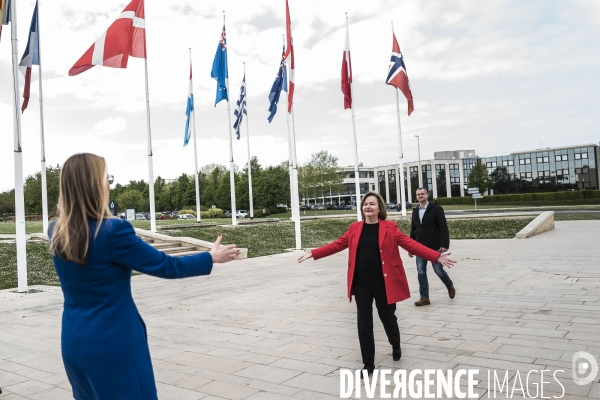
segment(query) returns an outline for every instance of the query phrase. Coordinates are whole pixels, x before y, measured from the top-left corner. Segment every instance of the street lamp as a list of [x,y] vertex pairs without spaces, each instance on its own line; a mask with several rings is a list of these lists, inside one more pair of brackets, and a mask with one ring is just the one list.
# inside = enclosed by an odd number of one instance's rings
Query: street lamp
[[421,176],[418,180],[422,180],[422,170],[421,164],[420,151],[420,139],[419,135],[413,135],[417,138],[418,142],[418,160],[419,164],[418,165],[419,173]]

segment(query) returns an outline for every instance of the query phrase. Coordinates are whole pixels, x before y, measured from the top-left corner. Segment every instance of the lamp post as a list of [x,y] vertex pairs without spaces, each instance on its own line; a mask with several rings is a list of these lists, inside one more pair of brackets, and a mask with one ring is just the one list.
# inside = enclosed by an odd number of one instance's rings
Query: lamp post
[[[420,153],[420,139],[419,135],[413,135],[417,138],[418,142],[418,159],[419,179],[417,180],[422,181],[422,171]],[[424,186],[422,183],[421,186]]]

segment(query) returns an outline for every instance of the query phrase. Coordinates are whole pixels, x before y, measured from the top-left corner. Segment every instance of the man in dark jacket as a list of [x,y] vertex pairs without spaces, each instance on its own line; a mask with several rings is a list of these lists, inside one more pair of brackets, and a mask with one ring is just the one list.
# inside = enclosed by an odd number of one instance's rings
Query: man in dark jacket
[[[413,210],[411,226],[410,237],[425,246],[437,251],[443,252],[449,249],[449,232],[443,208],[437,204],[428,202],[428,191],[422,187],[416,190],[416,196],[419,203],[418,207]],[[430,305],[428,283],[426,271],[427,265],[427,260],[416,257],[420,294],[420,300],[414,303],[418,306]],[[448,289],[448,294],[452,300],[455,296],[455,289],[451,280],[441,264],[432,263],[434,271]],[[409,257],[413,257],[413,255],[409,253]]]

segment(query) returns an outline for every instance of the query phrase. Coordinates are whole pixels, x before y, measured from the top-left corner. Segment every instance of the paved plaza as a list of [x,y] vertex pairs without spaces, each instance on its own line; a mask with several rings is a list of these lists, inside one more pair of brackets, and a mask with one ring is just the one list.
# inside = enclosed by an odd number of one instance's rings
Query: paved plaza
[[[297,264],[298,251],[274,256],[249,259],[215,267],[211,276],[169,281],[141,275],[132,277],[134,294],[140,312],[146,323],[160,399],[247,399],[252,400],[339,399],[341,368],[362,369],[356,326],[356,308],[346,297],[347,251],[321,260]],[[399,362],[394,362],[382,327],[376,316],[377,368],[402,369],[479,369],[477,394],[488,399],[487,370],[495,370],[502,379],[508,370],[510,388],[519,377],[531,391],[529,397],[542,398],[534,390],[545,380],[543,397],[561,396],[565,399],[600,398],[599,376],[593,384],[576,385],[571,378],[573,353],[586,350],[599,360],[600,349],[600,221],[556,221],[556,229],[525,240],[516,239],[451,241],[451,251],[459,263],[449,271],[457,289],[456,299],[450,300],[441,282],[429,267],[431,306],[416,308],[412,303],[419,298],[415,261],[401,251],[413,298],[398,304],[403,356]],[[0,399],[72,399],[60,354],[60,322],[63,298],[59,287],[35,287],[44,291],[22,295],[10,290],[0,291],[0,386],[4,392]],[[511,398],[524,398],[520,390]],[[540,370],[551,370],[541,378]],[[551,376],[557,370],[558,381]]]

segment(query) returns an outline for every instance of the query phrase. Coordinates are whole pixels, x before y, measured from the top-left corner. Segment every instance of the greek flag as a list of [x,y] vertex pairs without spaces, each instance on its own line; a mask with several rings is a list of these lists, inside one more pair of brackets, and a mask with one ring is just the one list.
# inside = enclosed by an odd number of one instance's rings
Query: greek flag
[[246,102],[246,91],[245,74],[244,76],[240,90],[240,98],[237,102],[238,109],[234,111],[234,113],[236,120],[233,126],[236,131],[237,139],[240,140],[240,128],[244,113],[247,115]]

